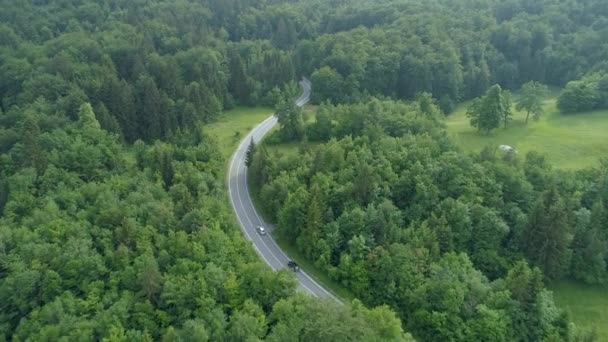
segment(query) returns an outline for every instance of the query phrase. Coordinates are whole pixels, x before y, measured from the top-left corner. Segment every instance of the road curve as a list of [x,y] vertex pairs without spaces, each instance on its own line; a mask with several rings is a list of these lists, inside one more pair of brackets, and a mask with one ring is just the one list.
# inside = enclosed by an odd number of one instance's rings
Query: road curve
[[[245,157],[251,138],[257,143],[277,124],[277,117],[272,115],[257,126],[242,140],[230,161],[228,176],[228,186],[231,203],[242,231],[246,238],[252,242],[256,251],[267,264],[275,271],[287,267],[287,263],[290,259],[279,247],[270,234],[273,228],[270,224],[266,223],[256,210],[251,199],[247,181],[247,168],[245,164]],[[302,270],[295,273],[301,289],[313,296],[321,298],[331,298],[339,302],[341,301],[333,295]],[[296,100],[296,104],[301,107],[309,102],[311,91],[311,82],[304,78],[300,83],[303,90],[302,95]],[[269,234],[263,236],[258,234],[256,230],[257,225],[265,227]]]

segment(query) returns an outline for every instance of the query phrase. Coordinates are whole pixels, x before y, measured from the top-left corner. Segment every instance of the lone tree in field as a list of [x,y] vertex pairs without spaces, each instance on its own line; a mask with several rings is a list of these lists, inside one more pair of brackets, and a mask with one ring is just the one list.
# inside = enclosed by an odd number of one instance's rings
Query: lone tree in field
[[544,112],[543,106],[542,105],[544,98],[548,96],[548,87],[545,85],[535,81],[530,81],[522,86],[521,91],[521,96],[517,104],[516,109],[519,111],[525,110],[527,114],[526,116],[525,123],[527,124],[531,115],[534,121],[538,121]]
[[466,114],[470,119],[471,126],[477,128],[487,134],[500,126],[501,121],[504,122],[505,129],[511,118],[511,97],[509,91],[503,91],[500,85],[494,85],[487,91],[485,95],[479,98],[475,99],[468,109]]

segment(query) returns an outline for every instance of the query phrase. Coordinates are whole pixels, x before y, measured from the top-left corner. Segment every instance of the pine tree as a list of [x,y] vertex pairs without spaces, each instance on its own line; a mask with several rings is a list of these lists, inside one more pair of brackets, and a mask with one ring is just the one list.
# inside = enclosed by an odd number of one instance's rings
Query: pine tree
[[173,152],[170,146],[163,143],[157,142],[154,147],[154,151],[153,151],[157,169],[160,174],[163,181],[164,188],[167,190],[170,189],[173,184],[174,173],[173,162]]
[[253,155],[252,159],[249,173],[252,177],[252,181],[257,184],[265,184],[268,179],[268,170],[269,168],[268,163],[270,163],[270,157],[264,145],[260,145],[256,150]]
[[231,54],[230,61],[230,69],[231,75],[228,86],[231,93],[240,105],[247,105],[251,104],[250,94],[251,92],[248,86],[249,82],[246,72],[245,65],[241,57],[238,53],[235,52]]
[[[131,143],[135,141],[138,137],[137,127],[135,98],[131,86],[124,80],[120,81],[114,76],[110,76],[104,83],[101,90],[101,100],[106,107],[110,115],[116,118],[122,133],[126,141]],[[102,120],[100,120],[100,124],[104,127]]]
[[250,167],[252,163],[253,159],[256,149],[256,145],[253,139],[254,138],[252,138],[248,147],[245,158],[245,165],[248,167]]
[[38,176],[42,175],[46,167],[46,161],[39,145],[40,129],[37,120],[33,114],[26,114],[23,125],[23,162],[24,166],[35,167]]
[[137,120],[139,123],[139,135],[148,141],[161,138],[162,137],[161,116],[161,98],[160,93],[153,79],[148,76],[141,76],[136,84],[136,104]]
[[529,216],[528,223],[523,238],[523,248],[529,259],[533,264],[541,267],[546,275],[549,279],[558,279],[564,275],[565,268],[569,263],[569,252],[568,247],[570,243],[568,229],[568,222],[567,212],[564,203],[555,187],[553,187],[541,195]]
[[2,174],[2,179],[0,179],[0,216],[2,216],[4,209],[9,198],[9,193],[10,189],[9,187],[8,180]]
[[79,115],[79,123],[82,128],[87,129],[93,129],[97,130],[102,129],[98,121],[90,103],[85,103],[80,106]]
[[512,96],[510,91],[506,90],[504,90],[500,95],[502,106],[500,112],[501,118],[503,122],[505,130],[507,127],[509,122],[512,121],[512,114],[513,114],[511,109],[512,105]]
[[120,125],[115,117],[110,114],[106,106],[105,106],[103,102],[97,105],[94,111],[97,119],[102,129],[115,134],[122,136],[122,131]]
[[316,184],[312,186],[310,193],[310,200],[307,207],[306,221],[306,225],[302,231],[298,240],[300,247],[311,260],[316,260],[319,255],[315,255],[314,251],[316,242],[321,238],[321,231],[324,223],[323,219],[326,209],[324,195],[320,187]]
[[284,18],[281,17],[278,22],[274,38],[274,42],[277,47],[283,49],[289,47],[290,43],[290,35],[289,28]]
[[151,252],[147,252],[147,253],[137,258],[136,262],[138,270],[137,278],[137,282],[141,289],[142,294],[146,296],[150,301],[155,302],[162,288],[162,275],[160,271],[156,260]]

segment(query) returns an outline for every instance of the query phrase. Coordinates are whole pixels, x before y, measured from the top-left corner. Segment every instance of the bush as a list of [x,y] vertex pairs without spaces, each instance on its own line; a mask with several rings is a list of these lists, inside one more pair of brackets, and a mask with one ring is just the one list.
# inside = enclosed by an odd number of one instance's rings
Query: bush
[[557,106],[561,113],[574,113],[603,108],[608,108],[608,75],[592,74],[577,81],[573,81],[568,83],[558,98]]
[[583,81],[575,81],[567,84],[567,85],[558,98],[557,106],[561,113],[572,113],[588,111],[597,108],[600,102],[599,99],[599,91],[596,83],[586,83]]

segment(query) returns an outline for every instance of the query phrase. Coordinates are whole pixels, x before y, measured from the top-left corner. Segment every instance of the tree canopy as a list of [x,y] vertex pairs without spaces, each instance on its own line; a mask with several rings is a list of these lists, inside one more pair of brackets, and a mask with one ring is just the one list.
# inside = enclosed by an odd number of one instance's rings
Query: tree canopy
[[[486,0],[385,0],[283,0],[16,1],[2,0],[0,10],[0,340],[100,340],[104,341],[194,340],[209,341],[274,340],[412,340],[405,330],[421,340],[573,340],[585,338],[556,306],[542,282],[568,277],[600,285],[608,281],[606,259],[608,198],[607,163],[580,172],[556,171],[539,153],[505,160],[488,150],[476,155],[461,154],[443,130],[440,112],[449,113],[458,101],[475,99],[471,114],[479,130],[490,131],[510,121],[510,91],[531,81],[564,88],[557,105],[565,113],[608,107],[606,28],[607,3],[603,0]],[[263,144],[253,145],[248,154],[249,171],[270,214],[293,245],[334,280],[351,289],[361,301],[344,307],[301,296],[290,272],[272,272],[262,265],[237,228],[225,198],[224,161],[213,138],[200,129],[229,108],[256,105],[276,106],[282,129],[277,133],[283,141],[301,141],[303,147],[293,156],[274,157]],[[307,124],[302,111],[290,102],[303,75],[313,80],[313,102],[320,105],[313,123]],[[537,117],[539,94],[523,87],[522,107]]]
[[[251,175],[264,174],[263,183],[256,176],[261,201],[281,232],[306,258],[369,305],[387,304],[397,312],[407,330],[422,341],[443,340],[470,341],[474,340],[523,341],[550,339],[572,341],[587,335],[571,328],[567,314],[557,308],[544,283],[571,277],[592,283],[606,283],[608,272],[605,261],[606,225],[606,164],[579,172],[554,170],[542,155],[535,153],[507,158],[489,151],[468,155],[461,153],[447,135],[439,116],[422,114],[438,112],[437,105],[420,95],[418,100],[409,104],[375,99],[351,105],[322,105],[317,111],[331,123],[328,137],[310,134],[318,143],[288,154],[262,152],[260,148],[253,156]],[[501,96],[498,85],[488,92],[488,98]],[[310,123],[306,132],[319,132],[318,123]]]
[[504,128],[507,128],[508,123],[511,119],[512,114],[511,105],[511,94],[507,91],[503,91],[500,85],[494,85],[487,91],[485,95],[479,98],[475,99],[467,109],[467,115],[470,119],[471,126],[487,134],[501,125],[501,122],[504,123]]

